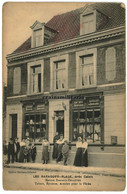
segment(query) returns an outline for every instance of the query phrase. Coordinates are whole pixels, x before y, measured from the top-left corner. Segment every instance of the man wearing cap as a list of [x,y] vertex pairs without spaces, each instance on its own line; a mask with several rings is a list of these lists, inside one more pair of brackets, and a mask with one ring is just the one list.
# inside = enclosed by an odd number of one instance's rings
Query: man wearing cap
[[13,138],[10,138],[10,140],[8,146],[8,163],[10,163],[10,157],[13,164],[14,162],[14,145]]
[[18,141],[18,138],[15,138],[14,147],[14,153],[16,162],[18,162],[18,154],[20,150],[20,145]]

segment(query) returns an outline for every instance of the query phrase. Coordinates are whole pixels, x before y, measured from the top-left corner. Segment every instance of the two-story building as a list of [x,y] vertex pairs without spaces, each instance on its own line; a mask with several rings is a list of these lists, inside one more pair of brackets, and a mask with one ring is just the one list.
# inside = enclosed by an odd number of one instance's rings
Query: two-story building
[[41,154],[40,147],[44,136],[48,137],[49,141],[52,145],[54,136],[57,131],[64,134],[64,138],[71,142],[71,164],[75,154],[75,144],[79,135],[86,137],[89,145],[88,151],[89,155],[89,165],[96,166],[119,167],[124,167],[125,153],[125,61],[125,9],[118,3],[95,3],[70,12],[55,16],[47,23],[43,23],[36,21],[31,27],[31,37],[12,53],[7,56],[8,79],[7,86],[7,113],[6,117],[7,121],[5,139],[8,141],[10,137],[18,137],[20,141],[24,138],[29,137],[38,147],[38,159]]

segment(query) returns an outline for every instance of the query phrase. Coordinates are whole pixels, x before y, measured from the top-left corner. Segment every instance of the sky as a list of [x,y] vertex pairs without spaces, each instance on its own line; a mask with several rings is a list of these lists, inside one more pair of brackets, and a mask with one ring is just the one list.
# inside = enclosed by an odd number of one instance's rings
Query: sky
[[7,75],[7,71],[6,64],[7,66],[6,56],[11,53],[17,48],[26,40],[31,36],[31,32],[30,25],[31,27],[36,20],[37,20],[41,22],[45,22],[49,21],[52,17],[58,14],[64,13],[81,7],[85,6],[86,2],[80,3],[75,3],[77,2],[69,3],[51,3],[45,2],[47,3],[41,2],[37,3],[37,2],[9,2],[3,5],[3,33],[3,81],[6,85]]

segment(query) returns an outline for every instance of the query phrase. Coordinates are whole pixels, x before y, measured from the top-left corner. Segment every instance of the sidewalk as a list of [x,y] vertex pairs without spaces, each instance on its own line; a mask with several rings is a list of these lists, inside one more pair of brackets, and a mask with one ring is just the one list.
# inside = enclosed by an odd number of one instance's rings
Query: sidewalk
[[91,167],[81,167],[69,166],[65,166],[61,163],[56,164],[56,163],[45,164],[37,163],[11,163],[9,164],[4,164],[4,167],[11,168],[29,169],[34,170],[51,171],[58,172],[66,172],[79,173],[93,175],[97,175],[110,176],[121,177],[125,177],[125,169],[121,168],[113,168]]

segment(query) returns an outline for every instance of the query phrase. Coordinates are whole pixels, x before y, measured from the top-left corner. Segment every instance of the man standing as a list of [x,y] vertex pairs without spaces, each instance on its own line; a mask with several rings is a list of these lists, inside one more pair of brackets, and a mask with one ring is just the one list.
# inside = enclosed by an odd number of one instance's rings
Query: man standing
[[10,163],[10,156],[13,164],[14,162],[14,145],[13,138],[10,138],[10,141],[8,145],[8,163]]
[[18,138],[15,138],[14,147],[14,154],[16,162],[18,162],[18,154],[20,150],[20,145],[18,141]]

